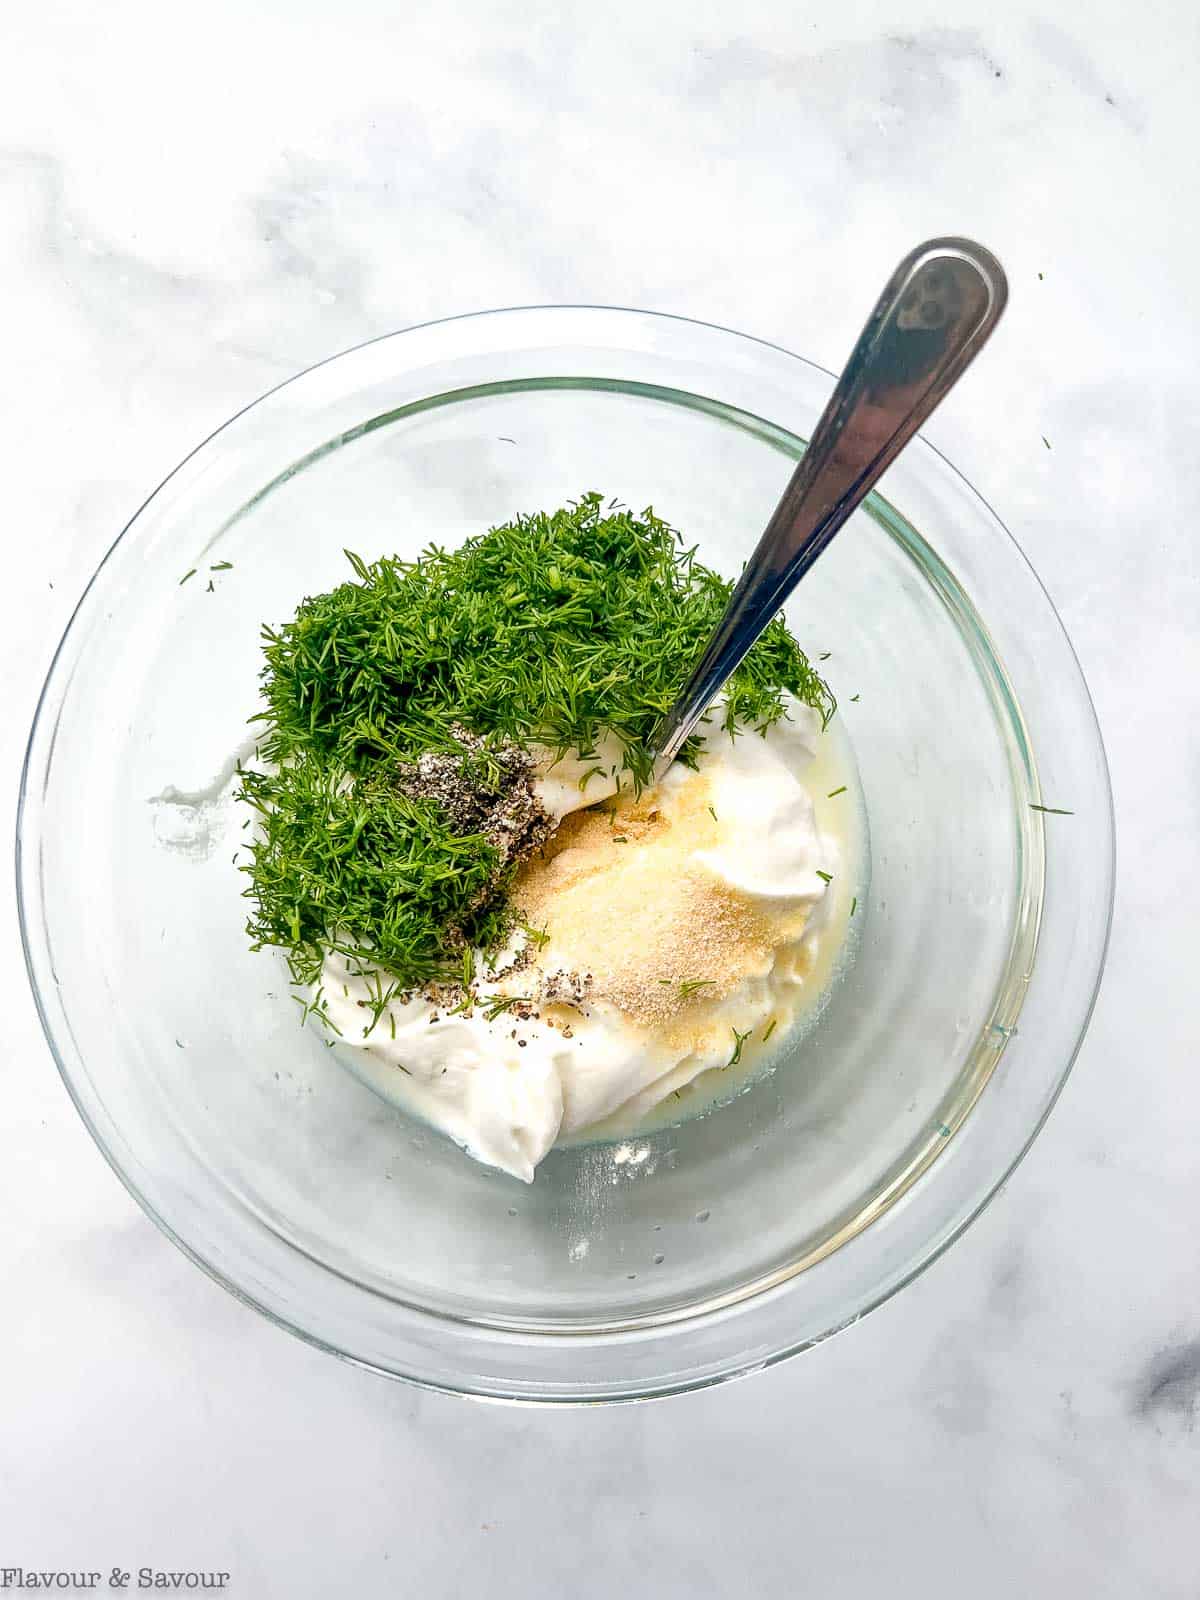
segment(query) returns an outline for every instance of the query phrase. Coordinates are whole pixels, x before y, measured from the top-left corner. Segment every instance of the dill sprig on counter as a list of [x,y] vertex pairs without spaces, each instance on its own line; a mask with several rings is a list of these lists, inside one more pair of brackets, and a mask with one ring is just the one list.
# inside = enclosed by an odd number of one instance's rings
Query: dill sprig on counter
[[[283,947],[296,983],[315,984],[327,949],[382,967],[405,986],[449,979],[462,969],[464,948],[495,949],[511,926],[507,898],[516,869],[483,834],[458,833],[435,799],[401,792],[397,772],[427,752],[452,753],[473,764],[472,781],[501,783],[499,763],[489,772],[488,750],[533,742],[590,756],[606,730],[620,742],[622,765],[636,788],[652,775],[649,742],[726,604],[732,585],[696,561],[677,533],[649,509],[638,516],[593,492],[559,511],[519,517],[450,551],[431,546],[416,563],[385,557],[370,563],[347,551],[355,577],[328,593],[305,599],[290,622],[264,629],[263,728],[257,751],[266,768],[242,771],[242,794],[258,811],[260,826],[249,850],[250,933],[256,944]],[[812,706],[827,723],[835,708],[834,696],[777,617],[726,685],[722,725],[764,730],[784,715],[788,694]],[[694,736],[683,757],[693,762],[704,738]],[[482,750],[463,746],[463,731],[485,741]]]

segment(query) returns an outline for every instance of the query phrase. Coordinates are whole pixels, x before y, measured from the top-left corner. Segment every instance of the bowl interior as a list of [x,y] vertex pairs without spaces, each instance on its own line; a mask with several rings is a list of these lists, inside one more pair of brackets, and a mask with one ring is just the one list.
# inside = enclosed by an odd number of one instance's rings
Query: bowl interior
[[[856,915],[856,953],[815,1028],[780,1066],[720,1111],[626,1144],[556,1151],[529,1189],[469,1161],[441,1137],[378,1101],[298,1017],[279,958],[248,951],[236,855],[246,817],[223,782],[255,706],[260,624],[285,620],[299,599],[348,575],[343,549],[415,558],[429,541],[451,543],[519,512],[556,506],[592,487],[668,517],[713,567],[735,574],[775,502],[801,442],[740,413],[670,389],[532,382],[460,393],[371,418],[237,505],[148,549],[121,605],[96,632],[59,725],[57,805],[46,832],[55,964],[99,1092],[115,1097],[114,1117],[164,1185],[201,1180],[312,1260],[384,1297],[495,1326],[543,1328],[627,1327],[694,1313],[759,1289],[858,1229],[935,1155],[980,1090],[1015,1022],[1035,927],[1041,865],[1028,825],[1029,753],[999,666],[970,604],[916,533],[882,502],[859,514],[796,595],[789,617],[806,650],[824,661],[858,757],[873,849],[872,883]],[[87,794],[87,827],[79,827],[77,795]]]

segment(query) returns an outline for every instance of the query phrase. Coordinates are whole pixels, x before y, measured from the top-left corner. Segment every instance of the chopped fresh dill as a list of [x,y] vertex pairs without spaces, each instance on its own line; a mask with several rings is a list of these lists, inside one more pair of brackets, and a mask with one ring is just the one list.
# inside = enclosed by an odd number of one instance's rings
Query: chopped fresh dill
[[820,878],[827,884],[832,883],[832,875],[820,869],[816,869],[816,875]]
[[857,693],[849,698],[852,703],[859,703],[861,696]]
[[210,578],[207,584],[206,592],[212,593],[215,592],[215,585],[211,578]]
[[1074,815],[1073,811],[1060,808],[1047,806],[1030,802],[1030,809],[1039,812],[1047,814],[1064,815]]
[[198,569],[192,568],[178,581],[180,586],[186,583],[192,577],[196,575]]
[[1049,450],[1051,449],[1051,445],[1047,438],[1043,434],[1042,441],[1046,449]]
[[849,913],[850,916],[854,916],[857,906],[857,896],[853,896]]
[[232,570],[234,564],[228,560],[224,560],[210,566],[209,570],[213,572]]
[[740,1033],[734,1026],[731,1030],[734,1038],[734,1048],[730,1059],[726,1066],[731,1067],[736,1066],[740,1062],[745,1042],[750,1037],[753,1029]]
[[680,997],[685,1000],[704,988],[711,986],[714,980],[704,979],[686,979],[680,981],[678,985]]
[[[648,743],[725,607],[733,586],[694,560],[668,525],[648,509],[640,518],[625,509],[605,510],[597,493],[561,510],[518,518],[450,551],[431,546],[418,563],[383,558],[370,565],[347,553],[358,580],[303,602],[292,622],[264,630],[266,665],[262,679],[271,719],[262,754],[277,762],[303,749],[338,756],[350,773],[359,773],[377,759],[448,747],[455,722],[480,735],[540,741],[558,750],[592,750],[605,729],[621,742],[624,768],[643,784],[652,776]],[[836,707],[832,694],[778,618],[774,619],[728,683],[721,725],[765,729],[781,717],[787,692],[814,707],[826,724]]]
[[841,785],[833,791],[829,792],[827,798],[833,798],[847,792],[847,785]]
[[341,1037],[341,1030],[327,1014],[327,1002],[323,989],[318,986],[315,993],[309,997],[294,996],[301,1009],[301,1021],[307,1021],[309,1017],[315,1017],[319,1024]]
[[373,962],[410,984],[446,977],[460,968],[464,945],[490,949],[500,944],[509,926],[502,895],[512,877],[501,870],[498,850],[481,835],[458,836],[448,828],[435,802],[400,794],[388,780],[386,769],[347,784],[338,765],[301,757],[270,772],[242,770],[241,794],[257,810],[261,834],[247,846],[252,859],[239,869],[250,876],[255,910],[248,925],[255,946],[278,945],[287,950],[293,980],[302,985],[317,982],[327,950]]
[[612,842],[624,844],[629,842],[627,836],[623,835],[616,835],[614,834]]
[[711,804],[707,808],[715,823],[719,821],[717,813],[715,809]]
[[488,1000],[484,1005],[484,1011],[485,1019],[490,1022],[495,1020],[499,1015],[518,1004],[519,997],[509,996],[501,996]]
[[778,1018],[773,1018],[765,1031],[763,1035],[763,1043],[767,1042],[771,1037],[777,1026]]
[[820,654],[817,659],[820,661],[824,661],[831,658],[832,652],[827,651]]
[[[726,604],[733,586],[698,562],[673,530],[649,509],[639,516],[593,493],[557,511],[519,517],[450,551],[431,545],[417,562],[346,554],[354,577],[331,592],[307,598],[290,621],[263,628],[262,727],[255,769],[242,768],[240,793],[258,815],[248,864],[249,931],[255,946],[282,947],[297,985],[316,984],[327,951],[378,967],[406,986],[460,978],[466,949],[496,950],[513,926],[508,896],[517,869],[484,833],[456,832],[437,799],[402,791],[395,769],[432,751],[478,762],[471,780],[502,782],[490,752],[510,743],[592,753],[605,732],[620,746],[620,767],[637,791],[653,777],[650,741]],[[723,709],[711,728],[765,730],[784,715],[789,694],[814,708],[826,725],[836,709],[831,691],[777,616],[726,685]],[[706,736],[694,735],[681,754],[693,766]],[[482,754],[472,757],[461,742],[462,731],[483,741]],[[387,1000],[369,1006],[378,1021]]]

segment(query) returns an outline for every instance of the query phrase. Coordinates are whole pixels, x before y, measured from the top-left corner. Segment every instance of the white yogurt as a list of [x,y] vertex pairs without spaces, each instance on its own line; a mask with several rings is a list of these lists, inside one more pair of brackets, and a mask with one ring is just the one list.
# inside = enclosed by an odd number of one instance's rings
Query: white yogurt
[[[556,936],[551,895],[548,940],[522,971],[483,980],[471,1014],[446,1015],[424,998],[389,1002],[372,1028],[367,979],[352,974],[341,956],[327,958],[321,983],[328,1018],[354,1053],[354,1066],[378,1091],[439,1129],[479,1160],[529,1182],[546,1152],[603,1124],[605,1133],[630,1127],[677,1096],[680,1115],[698,1098],[689,1088],[700,1076],[763,1061],[768,1034],[771,1056],[827,989],[857,888],[857,803],[852,774],[810,708],[794,702],[788,719],[762,735],[711,731],[696,773],[676,764],[652,798],[659,818],[643,839],[615,835],[611,856],[563,851],[563,871],[583,863],[585,883],[604,885],[603,871],[625,874],[624,885],[678,869],[701,891],[708,885],[726,913],[766,930],[728,983],[697,989],[667,1021],[646,1021],[602,992],[584,994],[577,1005],[534,1000],[535,1016],[501,1010],[488,1021],[489,1002],[536,993],[539,980],[567,965],[566,944]],[[559,819],[617,792],[620,748],[607,740],[591,758],[544,761],[538,796]],[[623,933],[634,949],[648,937],[634,913]],[[841,784],[848,786],[839,806],[827,793]],[[815,780],[823,791],[816,807],[810,788]]]

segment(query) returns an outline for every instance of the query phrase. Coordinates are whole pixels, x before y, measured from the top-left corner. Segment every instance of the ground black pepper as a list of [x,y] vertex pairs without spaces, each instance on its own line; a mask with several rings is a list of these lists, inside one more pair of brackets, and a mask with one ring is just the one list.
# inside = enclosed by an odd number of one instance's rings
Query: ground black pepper
[[540,803],[534,789],[535,765],[528,751],[511,741],[492,745],[460,725],[454,725],[455,751],[427,751],[414,762],[397,766],[396,785],[409,796],[437,801],[450,824],[463,835],[483,835],[499,854],[501,870],[526,859],[547,841],[555,825]]

